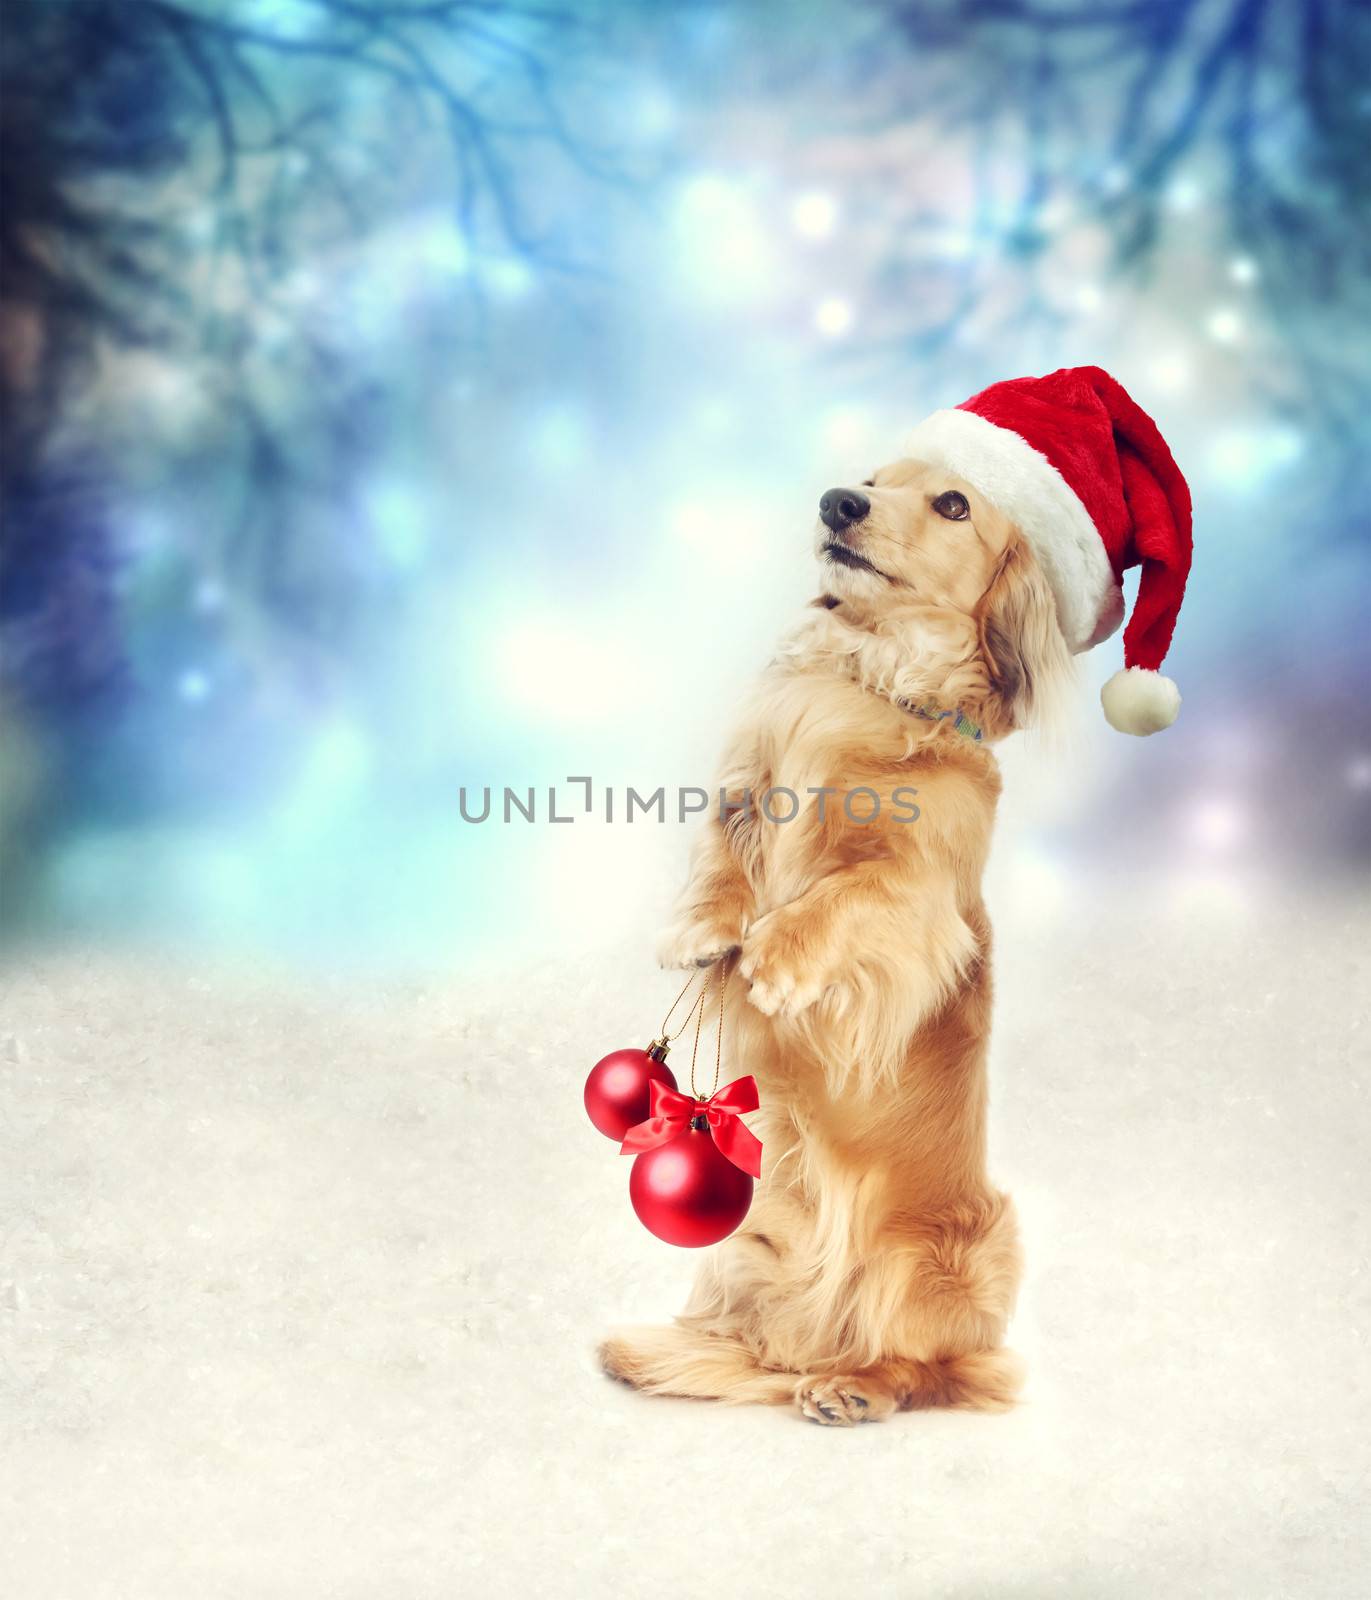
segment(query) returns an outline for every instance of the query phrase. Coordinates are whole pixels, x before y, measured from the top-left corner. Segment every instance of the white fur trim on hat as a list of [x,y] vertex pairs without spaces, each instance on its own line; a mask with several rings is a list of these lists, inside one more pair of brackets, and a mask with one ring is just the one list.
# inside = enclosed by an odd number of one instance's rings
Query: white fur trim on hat
[[1133,667],[1117,671],[1101,689],[1101,701],[1107,721],[1118,731],[1136,735],[1148,735],[1170,726],[1176,720],[1182,700],[1174,680],[1150,669]]
[[1086,650],[1110,635],[1122,619],[1124,604],[1100,536],[1080,498],[1048,459],[1017,434],[966,410],[939,410],[920,422],[904,442],[905,455],[946,469],[969,482],[1018,526],[1030,545],[1053,592],[1062,633],[1073,653]]

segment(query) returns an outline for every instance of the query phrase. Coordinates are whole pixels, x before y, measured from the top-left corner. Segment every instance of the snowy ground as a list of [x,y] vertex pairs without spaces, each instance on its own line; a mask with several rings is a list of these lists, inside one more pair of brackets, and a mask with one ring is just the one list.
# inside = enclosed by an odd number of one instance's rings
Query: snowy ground
[[6,1592],[16,1600],[254,1600],[258,1597],[710,1596],[1314,1597],[1365,1594],[1371,1547],[1364,1507],[1371,1429],[1368,1352],[1366,910],[1193,907],[1168,921],[1125,904],[1080,932],[1000,915],[998,1029],[994,1047],[995,1168],[1022,1211],[1031,1271],[1014,1340],[1033,1368],[1028,1402],[1007,1418],[935,1413],[834,1433],[789,1413],[645,1400],[598,1376],[590,1348],[606,1324],[667,1314],[681,1304],[693,1262],[643,1233],[626,1203],[626,1166],[581,1119],[579,1081],[595,1054],[645,1036],[666,984],[639,957],[547,967],[495,984],[376,989],[58,952],[13,963],[3,980],[3,1453]]

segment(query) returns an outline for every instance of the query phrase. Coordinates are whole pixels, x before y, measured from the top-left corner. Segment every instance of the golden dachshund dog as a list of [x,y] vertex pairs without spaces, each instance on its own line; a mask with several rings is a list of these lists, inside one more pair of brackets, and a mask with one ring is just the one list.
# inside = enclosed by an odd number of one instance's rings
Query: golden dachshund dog
[[980,888],[1000,785],[993,745],[1013,730],[1042,722],[1073,673],[1049,586],[1019,529],[959,477],[905,458],[859,487],[830,490],[820,502],[821,593],[764,675],[729,746],[719,784],[730,802],[702,833],[662,962],[680,969],[728,962],[728,1036],[737,1071],[755,1074],[762,1104],[754,1125],[765,1146],[763,1177],[742,1228],[708,1253],[685,1311],[671,1326],[618,1329],[599,1348],[604,1370],[646,1393],[793,1405],[816,1423],[846,1426],[925,1406],[1007,1407],[1020,1385],[1019,1362],[1003,1345],[1021,1271],[1014,1210],[986,1173],[987,1049],[991,1004],[991,937]]

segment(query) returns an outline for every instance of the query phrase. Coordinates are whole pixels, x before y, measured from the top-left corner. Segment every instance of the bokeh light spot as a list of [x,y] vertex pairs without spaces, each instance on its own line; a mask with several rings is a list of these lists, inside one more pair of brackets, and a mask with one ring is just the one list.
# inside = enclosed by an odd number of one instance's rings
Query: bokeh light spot
[[775,276],[772,249],[752,202],[737,184],[713,175],[703,175],[690,180],[679,193],[675,214],[678,268],[696,292],[708,300],[725,301],[747,298],[770,286]]
[[838,213],[837,203],[831,195],[817,191],[812,191],[799,196],[792,207],[791,219],[795,232],[806,239],[819,240],[828,238],[832,233],[836,224]]
[[1229,797],[1217,796],[1204,799],[1193,806],[1189,818],[1188,830],[1192,839],[1204,849],[1217,853],[1224,853],[1232,849],[1244,839],[1248,830],[1248,819],[1242,808]]
[[814,320],[816,329],[826,337],[833,338],[841,336],[849,331],[854,321],[853,308],[848,301],[840,297],[832,296],[822,300],[816,309]]
[[1221,344],[1234,344],[1241,338],[1243,331],[1243,323],[1241,317],[1230,307],[1219,307],[1212,310],[1205,322],[1205,330],[1210,339]]

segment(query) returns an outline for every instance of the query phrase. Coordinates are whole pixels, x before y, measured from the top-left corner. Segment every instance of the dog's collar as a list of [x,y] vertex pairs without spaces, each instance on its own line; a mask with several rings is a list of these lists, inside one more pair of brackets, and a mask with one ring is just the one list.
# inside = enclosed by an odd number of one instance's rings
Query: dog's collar
[[956,732],[976,742],[980,742],[982,738],[982,729],[964,714],[960,708],[945,710],[929,705],[917,705],[904,701],[899,701],[901,707],[912,714],[925,720],[941,722],[951,718]]
[[[916,705],[911,702],[897,699],[893,702],[901,709],[925,720],[941,722],[951,718],[956,732],[975,742],[982,741],[982,729],[959,708],[945,710],[932,705]],[[835,610],[841,603],[840,599],[830,593],[823,593],[811,604],[829,610]]]

